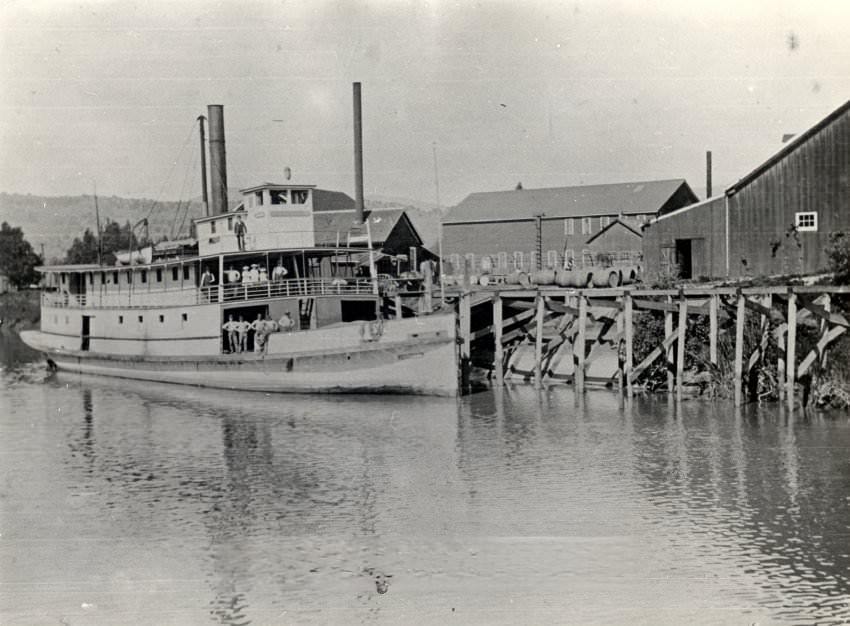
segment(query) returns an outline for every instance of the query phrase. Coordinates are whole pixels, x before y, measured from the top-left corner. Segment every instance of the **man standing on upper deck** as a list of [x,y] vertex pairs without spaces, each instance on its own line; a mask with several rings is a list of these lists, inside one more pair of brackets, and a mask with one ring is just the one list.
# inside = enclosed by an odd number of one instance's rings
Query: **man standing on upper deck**
[[278,260],[277,264],[274,268],[272,272],[272,280],[275,282],[282,282],[288,274],[288,270],[283,266],[282,260]]
[[207,296],[208,299],[211,299],[211,295],[212,285],[215,281],[215,276],[208,270],[210,269],[206,267],[200,279],[200,283],[203,294]]
[[247,227],[243,221],[241,215],[237,215],[237,220],[234,226],[234,233],[237,239],[238,249],[240,251],[244,251],[245,247],[244,238],[247,231]]

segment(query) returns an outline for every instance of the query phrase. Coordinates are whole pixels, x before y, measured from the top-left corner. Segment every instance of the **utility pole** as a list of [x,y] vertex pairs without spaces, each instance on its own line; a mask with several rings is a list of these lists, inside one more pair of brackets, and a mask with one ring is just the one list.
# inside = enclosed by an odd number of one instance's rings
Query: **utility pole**
[[444,306],[445,303],[445,290],[443,277],[444,275],[444,268],[443,249],[442,245],[443,239],[442,214],[440,198],[437,153],[436,142],[432,142],[432,146],[434,166],[435,186],[435,192],[438,217],[438,245],[439,267],[439,278],[441,302]]

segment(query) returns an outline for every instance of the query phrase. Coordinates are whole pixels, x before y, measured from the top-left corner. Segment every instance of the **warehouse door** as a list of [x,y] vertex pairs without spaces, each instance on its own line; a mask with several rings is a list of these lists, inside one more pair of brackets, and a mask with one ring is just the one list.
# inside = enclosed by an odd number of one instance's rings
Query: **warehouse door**
[[676,264],[678,268],[679,278],[685,279],[689,279],[693,277],[692,257],[692,239],[676,239],[675,245]]

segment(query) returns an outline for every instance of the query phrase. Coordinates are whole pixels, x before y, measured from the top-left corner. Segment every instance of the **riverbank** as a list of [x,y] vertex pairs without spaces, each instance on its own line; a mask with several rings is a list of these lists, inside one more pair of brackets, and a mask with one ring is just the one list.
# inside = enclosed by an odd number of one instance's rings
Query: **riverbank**
[[0,332],[7,333],[37,328],[40,321],[40,293],[36,290],[25,290],[0,294]]

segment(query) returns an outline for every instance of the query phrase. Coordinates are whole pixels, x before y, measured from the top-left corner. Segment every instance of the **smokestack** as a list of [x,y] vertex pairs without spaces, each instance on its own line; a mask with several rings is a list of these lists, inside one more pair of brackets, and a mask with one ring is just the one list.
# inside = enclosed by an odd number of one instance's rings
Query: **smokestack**
[[710,198],[712,195],[712,155],[711,151],[706,151],[706,198]]
[[209,205],[207,179],[206,156],[205,134],[204,123],[206,119],[205,116],[201,115],[197,119],[199,123],[200,133],[200,149],[201,167],[202,189],[202,200],[204,215],[205,217],[209,217]]
[[209,137],[210,163],[210,181],[212,202],[210,208],[211,215],[218,215],[226,213],[228,209],[225,145],[225,137],[222,105],[208,105]]
[[354,134],[355,179],[355,203],[356,219],[357,223],[363,223],[364,219],[364,199],[363,176],[362,133],[361,98],[361,84],[356,81],[353,85]]

